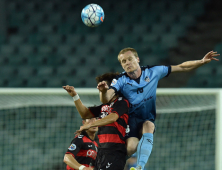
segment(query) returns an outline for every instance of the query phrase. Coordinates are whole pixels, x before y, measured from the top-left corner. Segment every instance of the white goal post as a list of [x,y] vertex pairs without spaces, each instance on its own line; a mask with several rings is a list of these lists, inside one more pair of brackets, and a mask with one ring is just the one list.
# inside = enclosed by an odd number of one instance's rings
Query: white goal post
[[[169,114],[187,113],[190,112],[194,113],[198,112],[200,114],[202,111],[215,110],[215,142],[215,152],[214,150],[215,156],[214,165],[216,170],[222,170],[222,105],[222,89],[212,89],[208,88],[204,89],[200,88],[196,89],[190,88],[157,88],[157,115],[160,114],[164,115]],[[74,106],[73,101],[64,89],[60,88],[0,88],[0,111],[12,108],[22,108],[30,106]],[[77,92],[86,105],[90,106],[91,105],[100,103],[99,98],[98,90],[94,88],[76,88]],[[156,120],[158,123],[158,115]],[[200,122],[204,120],[203,118],[200,121]],[[157,133],[158,131],[158,125],[157,127]],[[37,169],[40,168],[36,166]],[[210,117],[203,117],[206,118]],[[1,128],[0,131],[1,134]]]

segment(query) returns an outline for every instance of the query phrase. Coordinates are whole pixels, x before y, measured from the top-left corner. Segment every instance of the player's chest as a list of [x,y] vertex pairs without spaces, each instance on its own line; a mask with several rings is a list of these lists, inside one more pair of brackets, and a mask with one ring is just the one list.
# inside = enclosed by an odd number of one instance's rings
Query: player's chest
[[100,120],[101,119],[105,117],[111,113],[112,111],[113,101],[110,105],[106,104],[108,105],[103,105],[101,108],[99,116]]
[[97,146],[93,143],[84,143],[84,144],[81,149],[80,154],[82,154],[82,156],[87,157],[89,157],[95,159],[97,155],[98,150]]

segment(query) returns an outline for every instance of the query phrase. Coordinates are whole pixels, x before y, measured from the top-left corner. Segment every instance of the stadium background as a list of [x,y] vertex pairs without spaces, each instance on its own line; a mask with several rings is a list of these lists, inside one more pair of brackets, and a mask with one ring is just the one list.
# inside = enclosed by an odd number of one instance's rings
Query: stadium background
[[[109,0],[104,1],[98,0],[93,1],[102,7],[105,13],[105,19],[103,24],[97,28],[88,28],[82,22],[80,16],[82,8],[92,2],[87,0],[0,0],[0,87],[60,87],[67,84],[77,87],[96,87],[95,76],[108,71],[123,71],[117,60],[117,54],[123,47],[132,47],[137,50],[141,61],[141,65],[170,65],[179,64],[185,61],[201,59],[209,50],[215,50],[222,54],[222,42],[221,38],[222,32],[222,13],[220,8],[222,4],[220,0],[159,0],[151,1],[139,0],[135,1],[123,0],[117,2]],[[0,109],[1,154],[0,167],[5,170],[23,169],[64,169],[65,165],[62,162],[63,156],[72,138],[74,132],[81,124],[79,117],[74,107],[34,107],[14,109]],[[222,87],[222,65],[221,61],[213,62],[189,73],[172,74],[167,78],[160,81],[159,87]],[[188,157],[186,154],[179,158],[176,151],[170,149],[161,156],[167,159],[168,164],[161,164],[161,160],[153,161],[152,156],[156,159],[161,151],[161,147],[152,154],[149,166],[156,169],[170,169],[166,166],[172,164],[177,168],[177,163],[185,159],[188,163],[196,157]],[[203,164],[182,164],[185,170],[187,166],[192,169],[214,169],[214,145],[209,145],[210,157],[197,158]],[[214,134],[214,114],[207,112],[204,117],[209,120],[206,135]],[[163,140],[167,138],[167,131],[173,131],[173,126],[167,126],[166,131],[162,131],[159,135]],[[193,121],[198,118],[198,113],[189,115],[185,122],[189,123],[193,115]],[[181,140],[180,143],[175,144],[176,148],[186,149],[186,145]],[[63,118],[65,111],[72,119]],[[216,138],[212,135],[209,140],[213,143]],[[209,141],[205,140],[200,146],[205,146]],[[179,159],[171,160],[172,154]],[[165,123],[160,120],[158,126]],[[172,115],[174,119],[178,116]],[[180,121],[178,117],[175,122]],[[170,145],[171,140],[166,145]]]

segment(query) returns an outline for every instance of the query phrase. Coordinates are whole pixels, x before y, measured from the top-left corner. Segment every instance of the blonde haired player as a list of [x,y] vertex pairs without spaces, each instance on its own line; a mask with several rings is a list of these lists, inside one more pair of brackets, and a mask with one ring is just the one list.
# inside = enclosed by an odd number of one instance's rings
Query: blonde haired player
[[[129,122],[130,130],[129,135],[127,141],[127,152],[129,156],[137,151],[137,167],[130,169],[133,170],[142,170],[147,162],[152,150],[153,144],[153,134],[155,129],[156,107],[155,100],[156,102],[156,91],[159,80],[167,76],[171,73],[178,72],[184,72],[192,70],[197,68],[212,61],[212,60],[219,61],[215,57],[220,55],[216,53],[218,52],[211,51],[206,54],[201,60],[192,61],[188,61],[178,65],[172,66],[146,66],[144,67],[139,65],[140,60],[136,50],[132,48],[126,48],[121,50],[118,56],[118,59],[122,67],[126,71],[114,79],[109,89],[104,81],[99,83],[97,87],[100,91],[100,98],[103,103],[105,103],[111,99],[115,94],[120,92],[130,103],[131,105],[129,113]],[[140,130],[142,133],[142,138],[140,138]]]

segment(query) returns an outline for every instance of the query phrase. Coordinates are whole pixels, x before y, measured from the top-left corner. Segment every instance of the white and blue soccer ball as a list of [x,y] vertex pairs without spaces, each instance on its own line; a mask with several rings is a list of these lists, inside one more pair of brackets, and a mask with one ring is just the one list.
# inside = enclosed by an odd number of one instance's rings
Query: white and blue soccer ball
[[91,4],[87,5],[87,6],[83,8],[81,15],[82,20],[85,25],[89,27],[96,27],[100,25],[104,20],[104,12],[103,10],[99,5],[95,4]]

